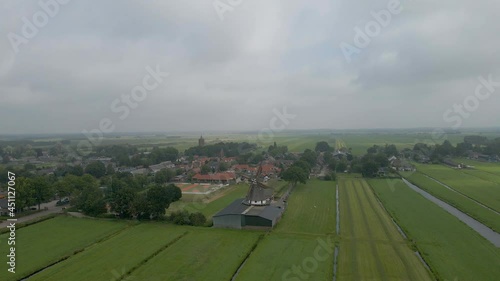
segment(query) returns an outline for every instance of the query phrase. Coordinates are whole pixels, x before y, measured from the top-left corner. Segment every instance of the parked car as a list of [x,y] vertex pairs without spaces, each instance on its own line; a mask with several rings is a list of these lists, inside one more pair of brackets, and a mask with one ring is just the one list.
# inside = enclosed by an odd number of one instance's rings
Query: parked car
[[63,198],[59,200],[56,202],[56,206],[60,206],[65,205],[69,203],[69,199],[70,198],[67,197]]

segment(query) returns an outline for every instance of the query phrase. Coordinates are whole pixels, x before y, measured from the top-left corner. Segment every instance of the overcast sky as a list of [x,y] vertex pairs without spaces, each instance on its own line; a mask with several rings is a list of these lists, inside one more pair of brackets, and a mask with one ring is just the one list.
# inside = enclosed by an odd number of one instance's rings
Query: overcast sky
[[[56,8],[50,5],[48,13],[37,1],[2,0],[0,7],[0,133],[75,133],[98,128],[103,118],[111,122],[115,132],[136,131],[158,131],[259,130],[269,127],[274,116],[273,109],[297,115],[287,123],[286,129],[345,128],[398,128],[430,126],[447,128],[458,124],[459,117],[462,126],[500,126],[500,87],[496,87],[490,96],[474,104],[474,92],[479,83],[479,75],[500,82],[500,1],[450,1],[402,1],[398,13],[389,12],[391,17],[369,41],[347,60],[342,50],[342,42],[355,47],[356,27],[364,31],[368,22],[376,20],[372,13],[388,9],[389,0],[340,1],[257,0],[143,1],[71,1]],[[147,67],[170,73],[134,107],[119,101],[122,95],[129,95],[134,87],[141,86],[148,73]],[[471,102],[465,118],[453,112],[448,115],[453,121],[443,119],[443,113],[465,100]],[[125,109],[117,110],[118,106],[126,106],[131,113],[125,114]],[[28,26],[32,24],[38,30],[34,32]],[[483,95],[489,91],[483,86]]]

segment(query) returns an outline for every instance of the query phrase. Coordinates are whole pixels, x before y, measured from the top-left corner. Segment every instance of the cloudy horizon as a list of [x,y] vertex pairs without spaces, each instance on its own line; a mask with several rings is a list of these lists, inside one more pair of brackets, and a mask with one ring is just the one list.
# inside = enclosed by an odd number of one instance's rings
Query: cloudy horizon
[[[500,7],[499,1],[410,1],[382,0],[351,3],[346,1],[279,1],[211,0],[193,4],[186,1],[72,1],[66,0],[16,1],[10,0],[0,3],[0,134],[77,133],[101,128],[113,132],[210,131],[258,130],[274,126],[288,130],[305,129],[411,128],[420,127],[462,128],[469,127],[497,127],[500,123],[500,37],[496,31],[500,21],[496,14]],[[130,96],[135,90],[136,98]]]

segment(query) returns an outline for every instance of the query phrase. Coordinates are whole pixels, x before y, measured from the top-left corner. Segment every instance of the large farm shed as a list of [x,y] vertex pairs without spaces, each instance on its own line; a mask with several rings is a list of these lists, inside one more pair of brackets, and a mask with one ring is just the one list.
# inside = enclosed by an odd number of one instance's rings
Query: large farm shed
[[241,198],[236,200],[215,215],[213,217],[213,221],[214,227],[225,228],[234,228],[239,229],[247,227],[267,227],[272,228],[279,220],[284,210],[282,206],[276,206],[272,205],[262,206],[247,205],[243,204],[245,199]]

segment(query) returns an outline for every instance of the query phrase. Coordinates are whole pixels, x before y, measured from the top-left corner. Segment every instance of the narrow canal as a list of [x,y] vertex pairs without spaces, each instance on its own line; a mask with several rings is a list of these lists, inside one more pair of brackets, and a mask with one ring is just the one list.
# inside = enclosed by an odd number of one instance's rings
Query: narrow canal
[[486,239],[492,243],[497,247],[500,247],[500,234],[494,231],[488,227],[481,223],[459,210],[452,206],[437,198],[425,191],[421,189],[417,186],[409,182],[403,178],[406,185],[426,198],[432,202],[436,204],[448,212],[456,217],[477,232]]

